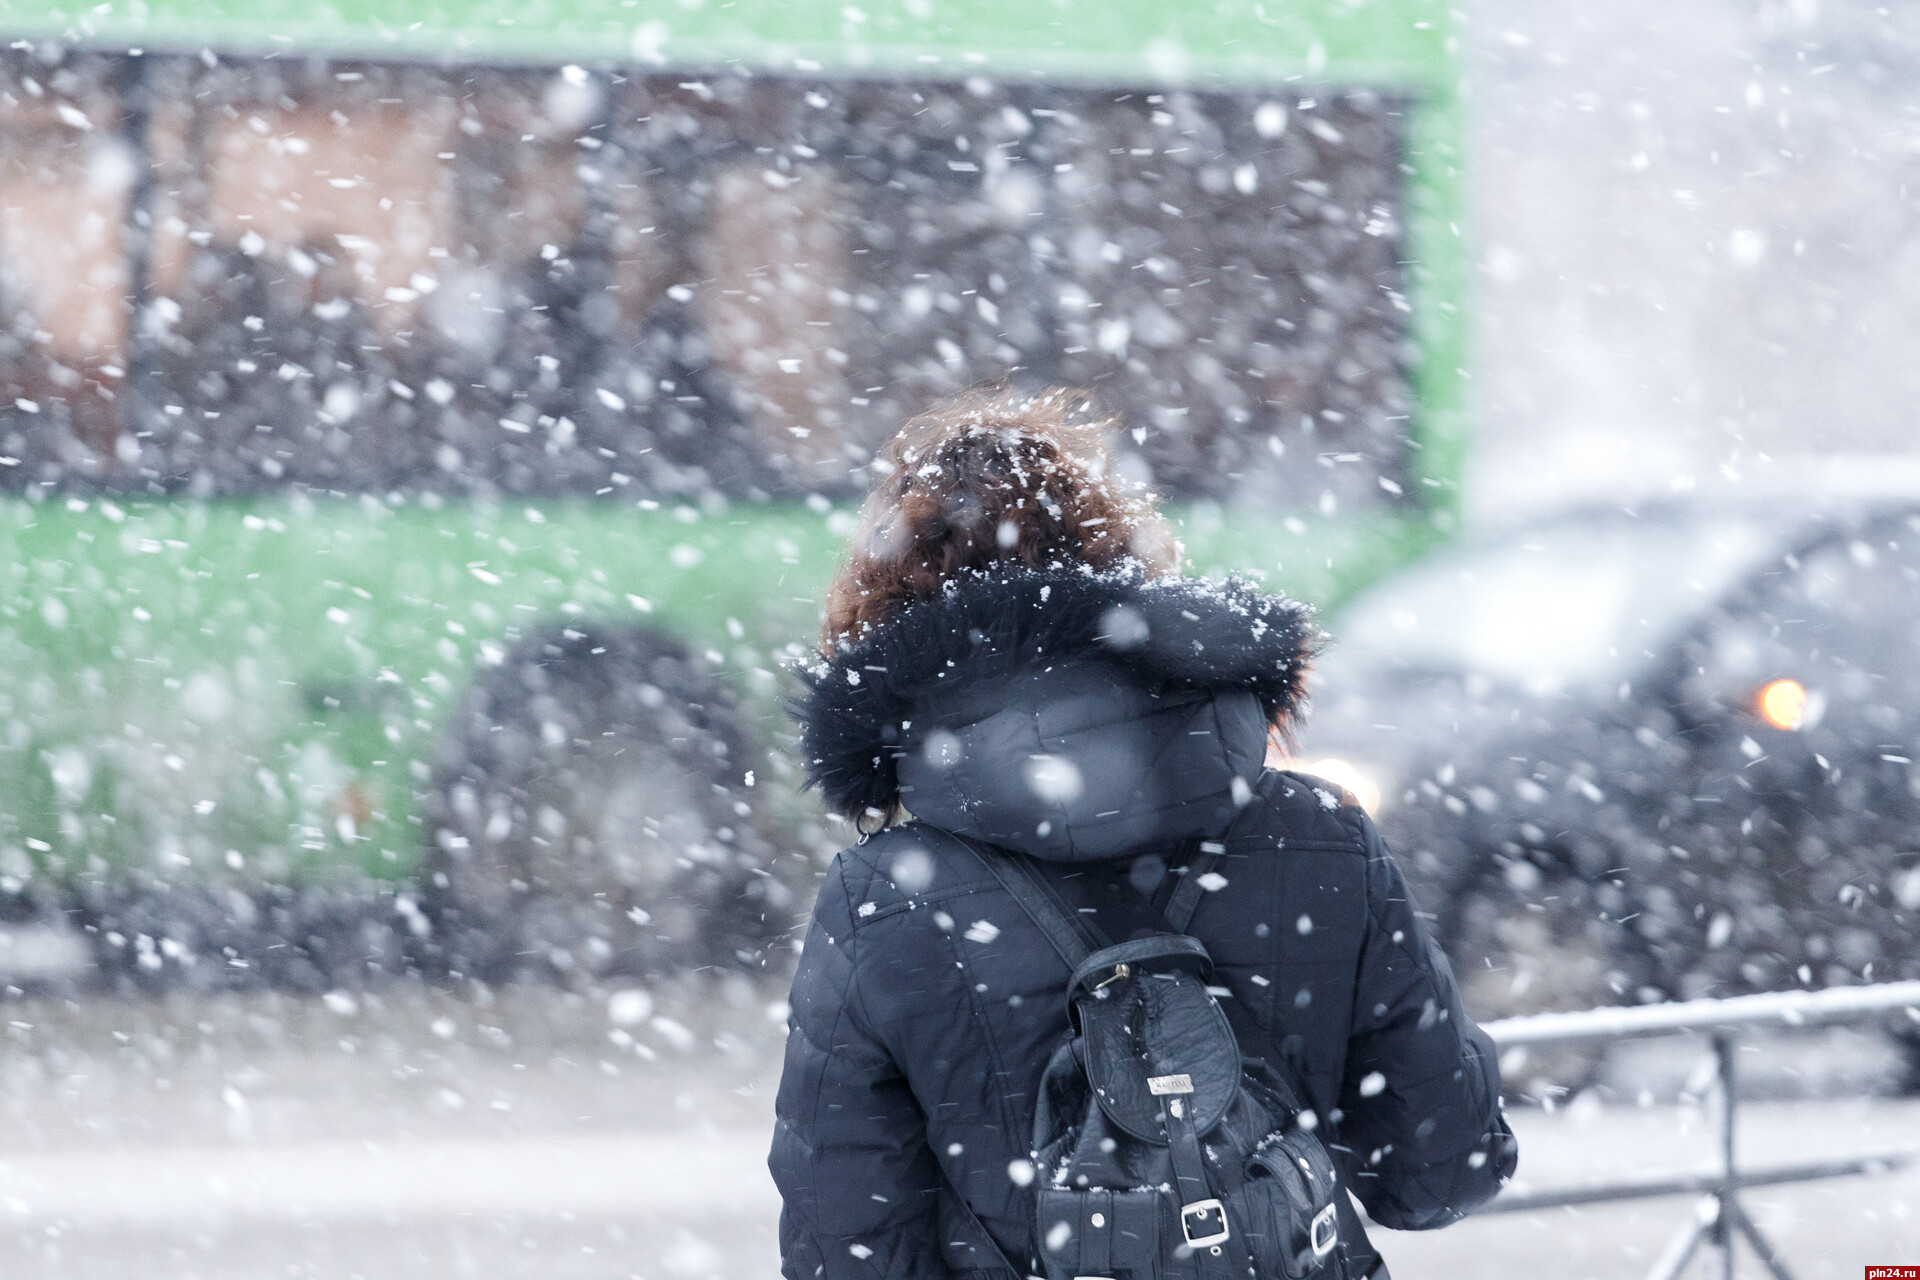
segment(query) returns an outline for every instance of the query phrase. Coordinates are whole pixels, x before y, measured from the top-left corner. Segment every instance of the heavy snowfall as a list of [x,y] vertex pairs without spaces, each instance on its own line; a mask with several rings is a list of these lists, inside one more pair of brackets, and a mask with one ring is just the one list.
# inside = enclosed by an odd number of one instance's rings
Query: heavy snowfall
[[[0,822],[0,1273],[23,1277],[774,1277],[780,1200],[765,1166],[796,951],[825,866],[858,832],[806,789],[788,704],[882,444],[911,413],[982,383],[1087,388],[1084,418],[1112,422],[1119,482],[1162,494],[1194,575],[1244,574],[1314,605],[1329,636],[1304,734],[1273,760],[1343,786],[1377,817],[1477,1019],[1497,1026],[1506,1110],[1524,1152],[1512,1197],[1719,1168],[1725,1062],[1738,1078],[1737,1164],[1747,1170],[1893,1153],[1860,1174],[1748,1188],[1743,1211],[1800,1278],[1919,1260],[1920,987],[1864,1012],[1823,1015],[1794,996],[1920,980],[1920,454],[1911,422],[1920,322],[1920,17],[1866,0],[1474,0],[1452,15],[1445,103],[1320,64],[1283,82],[1163,76],[836,73],[819,65],[679,67],[643,39],[625,62],[399,60],[22,38],[0,58]],[[1375,1232],[1396,1276],[1645,1276],[1702,1210],[1696,1186],[1652,1197],[1482,1213],[1440,1233]],[[1714,1051],[1704,1033],[1529,1039],[1538,1014],[1770,998]]]

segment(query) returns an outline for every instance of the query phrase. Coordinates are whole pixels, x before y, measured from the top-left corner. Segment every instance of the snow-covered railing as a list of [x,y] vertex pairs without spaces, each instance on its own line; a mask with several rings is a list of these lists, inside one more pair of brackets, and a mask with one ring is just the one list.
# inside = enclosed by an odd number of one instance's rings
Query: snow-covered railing
[[1519,1212],[1690,1193],[1700,1194],[1698,1212],[1682,1227],[1659,1257],[1647,1280],[1676,1280],[1704,1242],[1720,1277],[1732,1277],[1734,1234],[1744,1237],[1776,1280],[1792,1280],[1783,1260],[1740,1205],[1737,1194],[1742,1188],[1884,1173],[1920,1162],[1920,1147],[1753,1170],[1742,1170],[1735,1164],[1735,1037],[1741,1030],[1761,1026],[1795,1028],[1862,1020],[1903,1010],[1920,1021],[1920,980],[1862,986],[1535,1015],[1492,1022],[1484,1027],[1499,1047],[1636,1038],[1686,1032],[1706,1034],[1711,1042],[1714,1065],[1714,1121],[1718,1157],[1711,1169],[1636,1177],[1582,1187],[1503,1193],[1481,1213]]
[[1587,1040],[1636,1038],[1680,1031],[1712,1031],[1758,1025],[1798,1027],[1856,1020],[1881,1013],[1910,1008],[1920,1020],[1920,981],[1903,982],[1754,995],[1562,1013],[1547,1013],[1486,1023],[1485,1029],[1501,1047]]

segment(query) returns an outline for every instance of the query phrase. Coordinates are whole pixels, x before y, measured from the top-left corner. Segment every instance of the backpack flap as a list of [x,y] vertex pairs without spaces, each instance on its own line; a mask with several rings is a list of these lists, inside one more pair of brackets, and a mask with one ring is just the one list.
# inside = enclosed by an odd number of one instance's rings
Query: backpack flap
[[1204,981],[1212,975],[1211,957],[1201,942],[1191,936],[1167,933],[1143,937],[1100,949],[1088,955],[1073,967],[1068,989],[1069,1007],[1084,994],[1104,988],[1133,970],[1153,972],[1186,971]]
[[1204,947],[1192,938],[1165,935],[1137,940],[1093,954],[1075,973],[1072,1006],[1079,1032],[1078,1054],[1093,1094],[1110,1125],[1136,1139],[1163,1147],[1168,1141],[1163,1097],[1178,1094],[1196,1132],[1207,1133],[1224,1115],[1240,1087],[1241,1056],[1227,1019],[1196,973],[1211,968]]

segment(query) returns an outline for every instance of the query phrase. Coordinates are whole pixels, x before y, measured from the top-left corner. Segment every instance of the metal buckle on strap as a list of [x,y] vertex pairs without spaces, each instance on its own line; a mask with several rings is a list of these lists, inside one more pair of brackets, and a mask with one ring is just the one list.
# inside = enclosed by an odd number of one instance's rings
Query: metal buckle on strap
[[1316,1260],[1322,1259],[1333,1250],[1338,1241],[1338,1232],[1336,1204],[1330,1203],[1315,1215],[1311,1223],[1310,1238],[1313,1255]]
[[[1180,1223],[1186,1243],[1192,1247],[1204,1247],[1218,1244],[1228,1239],[1230,1234],[1222,1202],[1215,1197],[1182,1205],[1180,1211]],[[1216,1223],[1218,1230],[1210,1230],[1208,1234],[1195,1235],[1196,1227],[1206,1231]]]

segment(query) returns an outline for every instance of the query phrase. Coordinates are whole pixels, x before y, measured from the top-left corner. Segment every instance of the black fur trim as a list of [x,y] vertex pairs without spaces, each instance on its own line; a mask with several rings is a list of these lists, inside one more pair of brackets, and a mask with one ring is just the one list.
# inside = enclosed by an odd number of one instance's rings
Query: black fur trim
[[1033,570],[1022,568],[958,577],[941,597],[911,605],[893,619],[799,670],[807,689],[794,702],[809,783],[821,790],[830,810],[856,818],[869,809],[892,814],[898,798],[895,759],[905,748],[901,726],[925,695],[976,680],[1014,674],[1078,657],[1107,657],[1149,687],[1234,688],[1256,692],[1270,719],[1283,727],[1301,708],[1306,671],[1320,639],[1308,606],[1260,591],[1248,580],[1146,579],[1137,571]]

